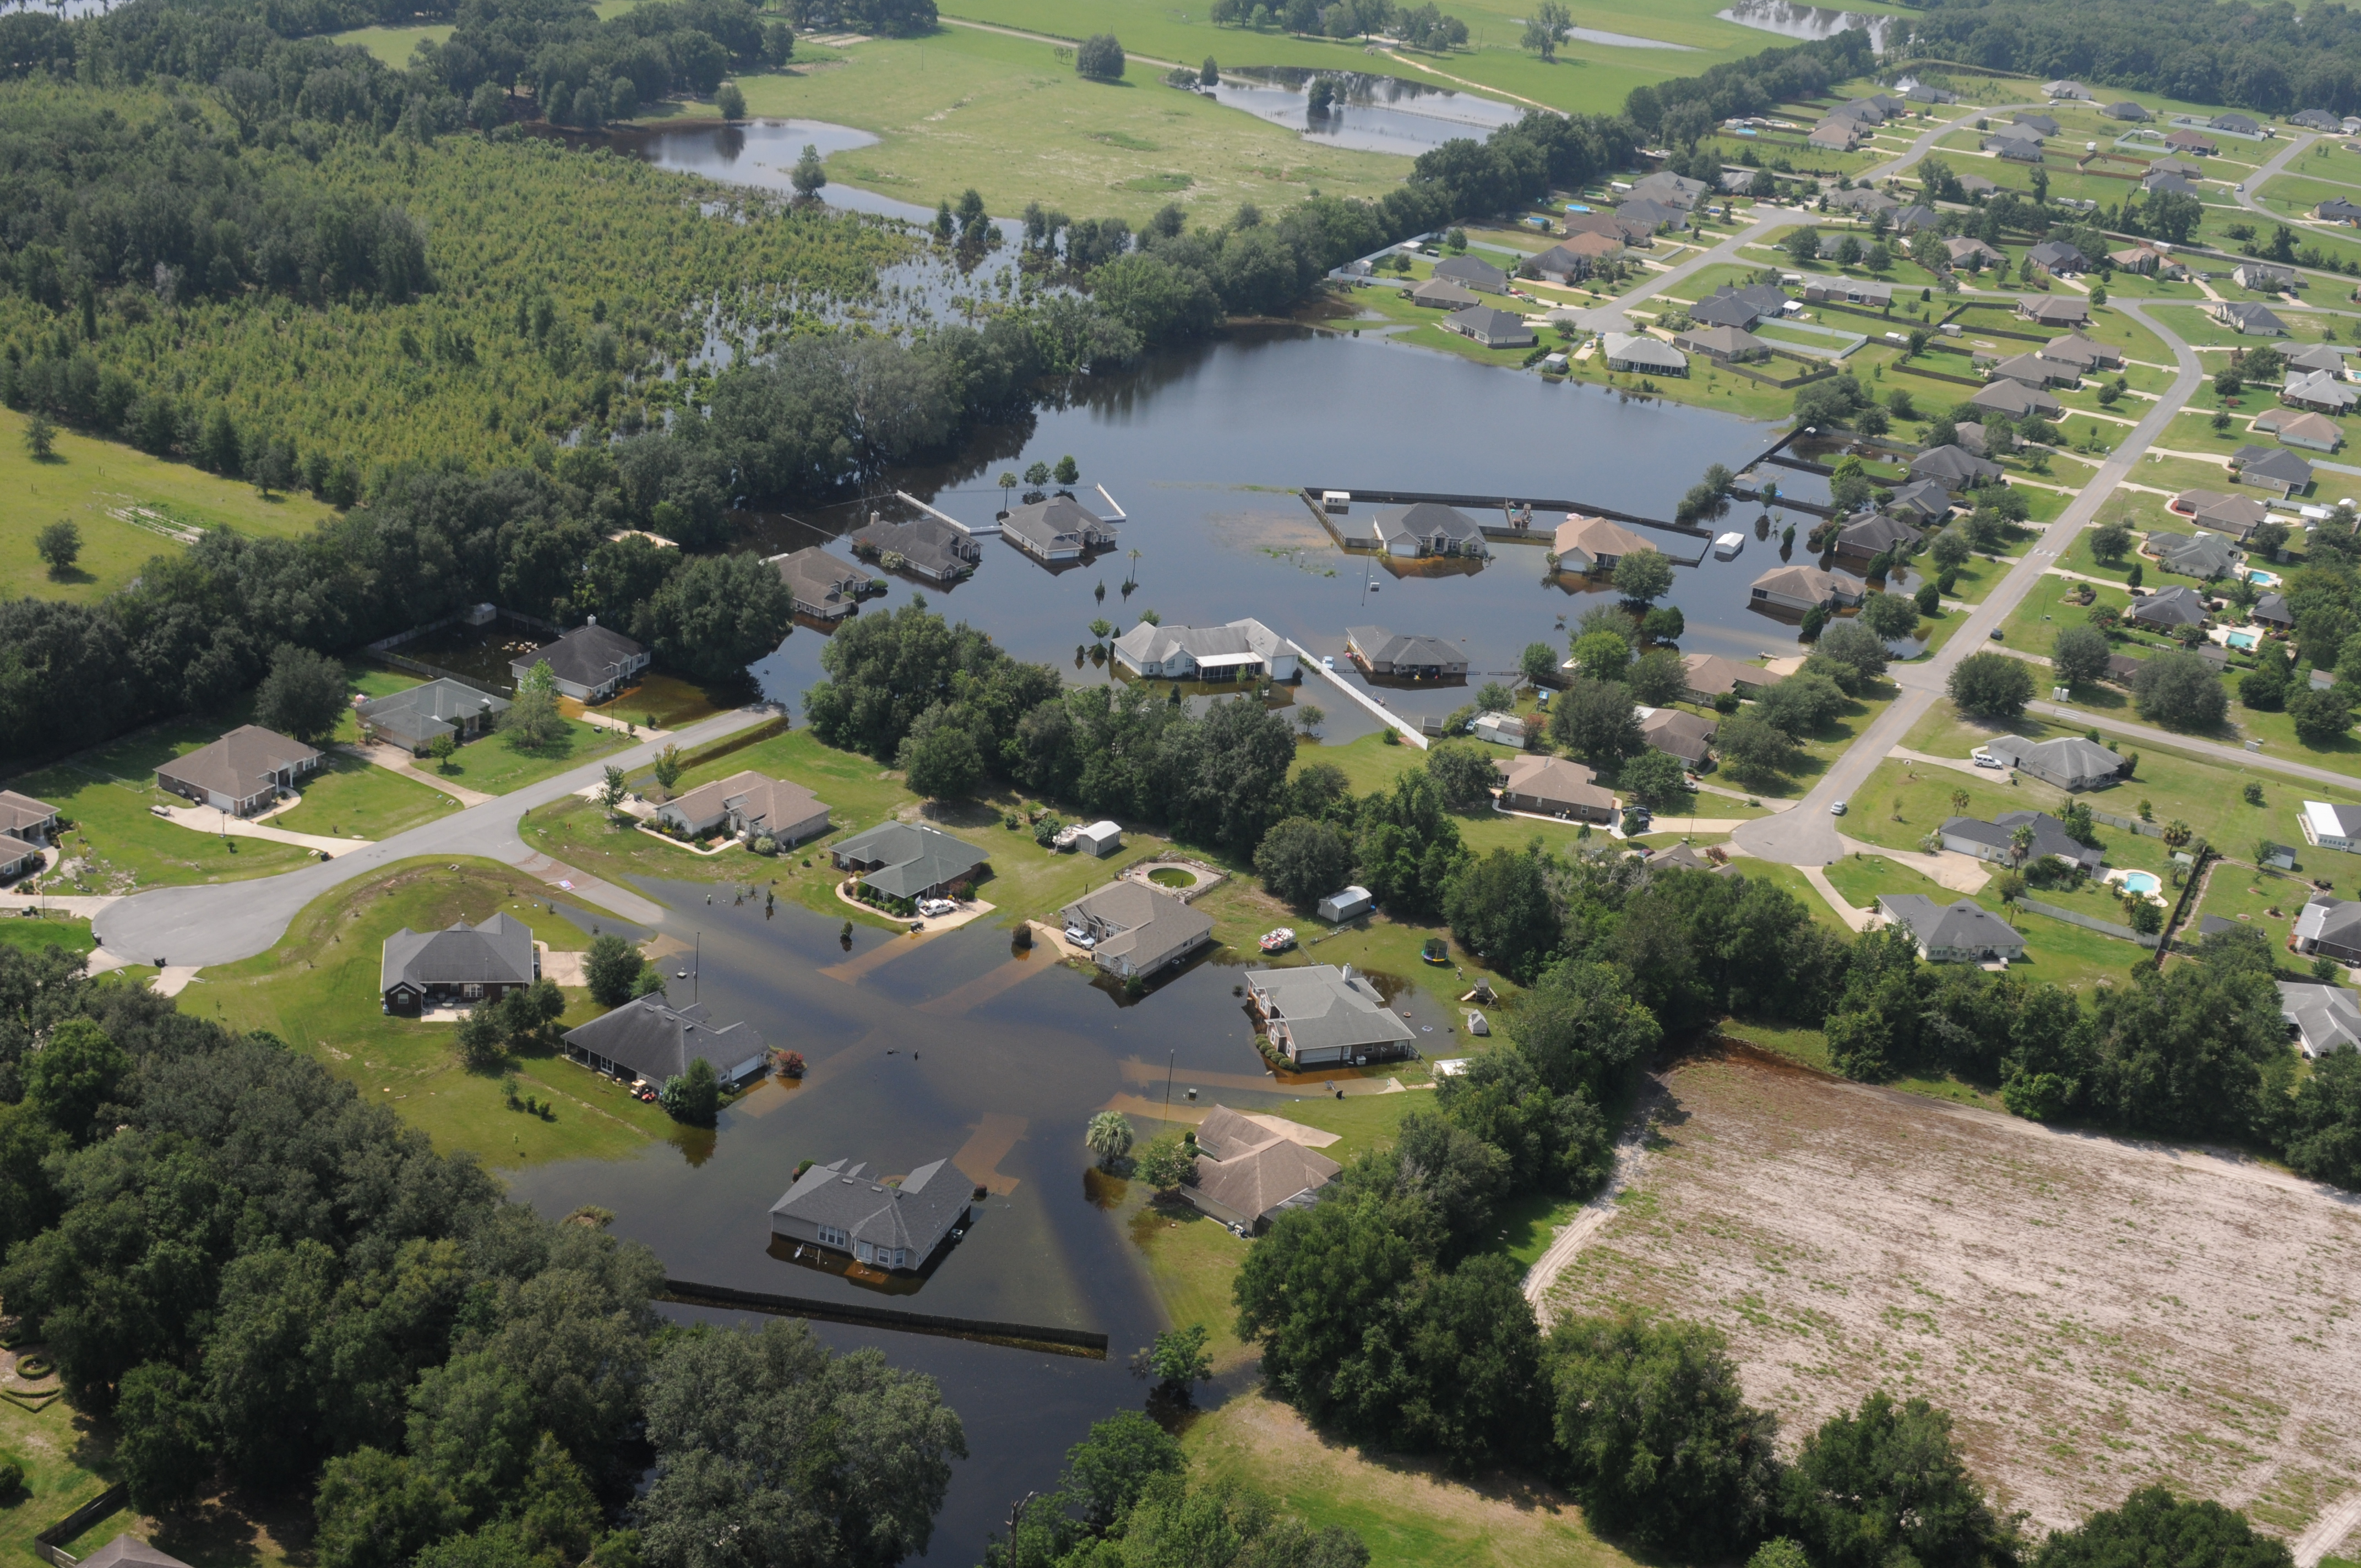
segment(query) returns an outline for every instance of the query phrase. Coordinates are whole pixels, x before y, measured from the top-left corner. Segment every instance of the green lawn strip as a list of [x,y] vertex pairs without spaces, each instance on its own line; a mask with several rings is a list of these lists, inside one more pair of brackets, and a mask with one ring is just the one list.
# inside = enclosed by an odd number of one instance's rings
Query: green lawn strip
[[2300,874],[2257,870],[2245,860],[2251,852],[2251,845],[2224,846],[2228,857],[2213,862],[2204,894],[2192,911],[2182,940],[2195,940],[2203,917],[2217,916],[2265,932],[2280,964],[2292,969],[2304,969],[2310,961],[2287,950],[2296,916],[2315,891],[2310,879],[2337,880],[2344,856],[2312,850],[2298,842]]
[[[1152,1286],[1174,1326],[1202,1325],[1209,1331],[1206,1347],[1217,1372],[1229,1370],[1249,1359],[1250,1350],[1236,1338],[1233,1280],[1251,1245],[1183,1199],[1158,1201],[1143,1182],[1092,1172],[1088,1179],[1093,1191],[1122,1193],[1115,1201],[1115,1221],[1131,1239]],[[1143,1141],[1158,1129],[1155,1123],[1142,1123],[1137,1131]]]
[[93,1500],[116,1478],[112,1462],[113,1431],[80,1413],[60,1398],[32,1412],[8,1400],[0,1400],[0,1452],[14,1456],[25,1466],[24,1486],[0,1508],[0,1559],[14,1566],[34,1563],[33,1538]]
[[[1644,377],[1608,371],[1603,353],[1595,351],[1587,359],[1572,361],[1567,375],[1571,382],[1609,387],[1633,397],[1657,396],[1675,402],[1716,409],[1754,420],[1775,421],[1792,414],[1794,393],[1719,370],[1700,357],[1693,357],[1690,377]],[[1773,367],[1803,371],[1791,361],[1773,361]]]
[[[185,546],[158,528],[225,529],[251,536],[296,537],[335,513],[305,494],[276,494],[267,502],[252,488],[185,465],[154,458],[134,448],[58,430],[50,460],[33,458],[23,441],[25,415],[0,409],[0,490],[13,499],[0,519],[0,595],[90,602],[139,576],[151,557],[183,554]],[[34,552],[34,536],[60,520],[75,524],[82,545],[75,565],[60,577],[53,576]],[[148,526],[114,515],[120,510],[147,517]]]
[[[2078,988],[2103,981],[2121,983],[2148,951],[2134,942],[2092,931],[2029,911],[2009,911],[1990,886],[1977,895],[1964,895],[1880,854],[1855,854],[1828,867],[1825,873],[1848,901],[1861,907],[1874,907],[1878,895],[1919,894],[1947,905],[1965,897],[2011,923],[2026,942],[2026,957],[2010,970],[2039,981]],[[2120,911],[2113,899],[2084,894],[2097,917],[2120,919]],[[2042,893],[2032,895],[2082,912],[2076,899]]]
[[0,921],[0,944],[23,950],[55,948],[85,954],[95,948],[89,921],[54,915],[31,920],[19,916]]
[[[2174,495],[2188,488],[2205,488],[2220,493],[2238,493],[2239,489],[2221,465],[2194,458],[2167,455],[2154,449],[2133,462],[2125,480]],[[2167,430],[2166,440],[2169,440],[2184,422],[2178,422]],[[2201,450],[2195,444],[2187,447],[2174,446],[2172,452]],[[2263,499],[2264,492],[2256,492],[2257,499]]]
[[[1733,1017],[1724,1020],[1720,1027],[1722,1037],[1783,1056],[1824,1072],[1832,1071],[1823,1030]],[[1825,908],[1825,902],[1813,891],[1811,900]]]
[[421,765],[430,775],[485,794],[504,794],[633,747],[641,742],[619,732],[602,729],[578,719],[567,719],[559,739],[535,749],[525,748],[513,734],[496,732],[460,747],[447,762],[424,762]]
[[[2328,318],[2298,310],[2273,308],[2289,329],[2287,337],[2261,338],[2240,334],[2213,319],[2199,306],[2173,304],[2155,307],[2151,313],[2160,323],[2193,346],[2216,345],[2225,347],[2253,347],[2259,344],[2281,347],[2290,343],[2318,343],[2325,340],[2323,328],[2334,327],[2343,338],[2351,338],[2353,323],[2344,318]],[[2201,355],[2201,362],[2209,374],[2223,367],[2227,359],[2216,355]]]
[[1784,889],[1809,912],[1816,921],[1832,930],[1850,936],[1850,930],[1795,866],[1741,855],[1731,860],[1740,874],[1750,879],[1771,883]]
[[379,840],[460,809],[457,801],[409,776],[344,753],[328,752],[322,768],[302,781],[302,804],[272,818],[270,825],[294,832]]
[[[381,1012],[379,981],[383,941],[401,927],[428,931],[503,912],[525,924],[555,951],[584,951],[593,936],[533,902],[545,891],[533,879],[494,861],[412,860],[324,895],[301,912],[271,950],[233,965],[207,970],[181,1000],[183,1010],[239,1028],[269,1030],[431,1135],[440,1149],[473,1151],[491,1166],[511,1167],[574,1157],[620,1157],[670,1135],[673,1124],[659,1110],[630,1099],[620,1085],[573,1065],[555,1053],[536,1053],[511,1061],[522,1092],[555,1100],[554,1120],[507,1109],[496,1071],[469,1071],[453,1055],[456,1026],[388,1016]],[[563,1027],[585,1022],[600,1011],[583,992],[570,991]]]
[[406,70],[419,42],[443,43],[455,29],[448,24],[409,27],[367,27],[332,35],[331,41],[340,45],[364,48],[384,64],[395,71]]
[[[1898,695],[1898,688],[1883,682],[1870,696],[1848,698],[1846,710],[1820,731],[1802,739],[1803,764],[1794,771],[1797,781],[1816,779],[1836,761]],[[1809,784],[1799,781],[1794,792],[1800,795]]]

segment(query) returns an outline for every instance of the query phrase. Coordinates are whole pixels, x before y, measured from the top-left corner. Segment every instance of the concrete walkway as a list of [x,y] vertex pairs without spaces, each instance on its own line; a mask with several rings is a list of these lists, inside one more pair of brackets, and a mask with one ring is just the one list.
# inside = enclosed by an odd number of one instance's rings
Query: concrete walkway
[[1818,865],[1805,865],[1801,869],[1806,879],[1843,922],[1856,933],[1867,930],[1875,919],[1874,912],[1851,905],[1835,888]]
[[188,806],[166,807],[152,814],[182,828],[217,837],[246,838],[287,844],[335,855],[366,846],[371,840],[302,833],[273,827],[265,822],[237,817],[209,807]]
[[497,797],[450,782],[417,765],[416,759],[401,748],[389,745],[360,746],[339,743],[334,749],[343,753],[379,767],[411,777],[455,800],[463,806],[481,805]]

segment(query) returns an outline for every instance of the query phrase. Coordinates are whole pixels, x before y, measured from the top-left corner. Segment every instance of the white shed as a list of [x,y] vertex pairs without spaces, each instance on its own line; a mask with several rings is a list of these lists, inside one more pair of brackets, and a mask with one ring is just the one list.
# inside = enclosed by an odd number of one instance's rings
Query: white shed
[[1367,890],[1356,884],[1321,899],[1315,912],[1322,918],[1332,923],[1343,923],[1367,912],[1373,907],[1373,897]]
[[1073,846],[1080,851],[1100,858],[1111,853],[1121,847],[1121,831],[1118,825],[1111,820],[1104,820],[1078,828]]

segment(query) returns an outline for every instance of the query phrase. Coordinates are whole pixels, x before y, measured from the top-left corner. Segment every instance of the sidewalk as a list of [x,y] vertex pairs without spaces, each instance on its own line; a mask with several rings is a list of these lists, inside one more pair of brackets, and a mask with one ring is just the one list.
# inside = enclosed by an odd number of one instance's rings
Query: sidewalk
[[1850,905],[1830,883],[1821,868],[1816,865],[1806,864],[1799,868],[1806,880],[1850,930],[1859,933],[1867,930],[1875,918],[1874,911],[1860,909]]
[[391,772],[406,774],[455,800],[463,807],[483,804],[495,797],[445,780],[418,766],[412,755],[396,747],[382,745],[357,746],[339,742],[335,749],[347,755]]
[[230,816],[210,807],[170,806],[153,813],[180,827],[210,835],[247,838],[283,843],[333,855],[368,846],[372,840],[300,833],[271,827],[265,823]]

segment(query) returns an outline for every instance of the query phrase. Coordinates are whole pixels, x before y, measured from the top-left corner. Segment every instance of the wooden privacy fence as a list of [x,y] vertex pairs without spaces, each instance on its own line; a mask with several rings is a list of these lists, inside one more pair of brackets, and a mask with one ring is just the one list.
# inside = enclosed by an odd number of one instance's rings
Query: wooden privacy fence
[[2127,926],[2085,915],[2026,897],[2021,897],[2016,901],[2022,907],[2060,921],[2102,934],[2132,941],[2145,948],[2156,948],[2161,940],[2159,936],[2139,934]]
[[118,1484],[52,1525],[36,1534],[32,1542],[35,1554],[56,1568],[75,1568],[80,1560],[64,1551],[61,1543],[76,1539],[102,1519],[127,1506],[127,1487]]

